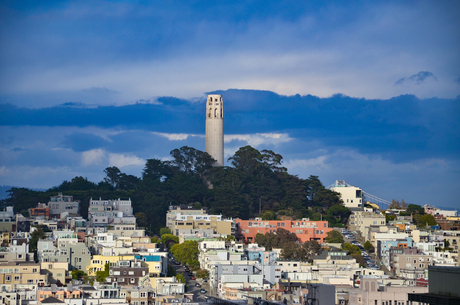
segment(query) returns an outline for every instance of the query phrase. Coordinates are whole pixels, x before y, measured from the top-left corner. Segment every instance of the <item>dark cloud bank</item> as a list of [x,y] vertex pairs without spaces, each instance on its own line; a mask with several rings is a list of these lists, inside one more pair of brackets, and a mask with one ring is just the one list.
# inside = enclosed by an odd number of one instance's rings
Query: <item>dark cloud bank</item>
[[[378,154],[395,162],[400,162],[428,158],[441,158],[458,159],[460,148],[460,99],[444,99],[434,98],[421,100],[411,95],[405,95],[386,100],[367,100],[340,95],[324,98],[308,95],[283,96],[269,91],[243,90],[232,89],[225,91],[215,91],[211,93],[223,94],[225,105],[225,134],[241,134],[279,132],[287,132],[292,137],[307,140],[320,140],[329,146],[344,147],[351,147],[363,153]],[[16,107],[10,104],[0,104],[0,126],[67,126],[133,129],[169,133],[183,133],[204,134],[204,101],[192,102],[171,97],[162,97],[157,100],[160,104],[139,104],[116,106],[85,107],[81,105],[61,105],[48,108],[33,109]],[[101,144],[104,140],[92,134],[78,133],[68,137],[65,144],[76,151],[83,151]]]

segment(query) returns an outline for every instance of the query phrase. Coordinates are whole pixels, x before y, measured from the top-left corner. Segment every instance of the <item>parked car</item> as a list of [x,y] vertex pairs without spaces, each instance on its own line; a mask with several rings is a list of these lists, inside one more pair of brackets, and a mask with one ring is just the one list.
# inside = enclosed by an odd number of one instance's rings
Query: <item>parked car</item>
[[191,280],[195,280],[197,279],[193,276],[191,276],[190,278]]
[[206,292],[206,290],[205,289],[201,289],[200,292],[200,293],[205,294]]
[[199,288],[201,288],[201,284],[197,283],[194,285]]

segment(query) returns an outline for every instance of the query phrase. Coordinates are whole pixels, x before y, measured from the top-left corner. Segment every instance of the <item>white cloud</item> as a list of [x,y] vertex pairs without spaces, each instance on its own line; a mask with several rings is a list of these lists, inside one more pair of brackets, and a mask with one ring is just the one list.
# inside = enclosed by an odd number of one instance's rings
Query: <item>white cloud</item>
[[83,166],[96,165],[100,165],[101,163],[106,161],[106,155],[103,149],[94,149],[92,150],[86,151],[82,153],[82,164]]
[[11,171],[7,168],[5,167],[7,166],[1,166],[0,169],[0,176],[7,176],[10,172]]
[[188,134],[182,133],[178,134],[172,133],[168,133],[152,132],[152,134],[164,137],[171,141],[179,141],[186,140],[190,137],[204,137],[204,135]]
[[128,156],[121,154],[116,154],[112,153],[110,154],[109,155],[109,166],[115,166],[119,168],[120,168],[131,165],[144,165],[146,161],[142,159],[135,156],[132,156],[128,155]]
[[292,140],[287,133],[258,133],[254,134],[242,134],[224,135],[224,143],[228,143],[234,140],[245,141],[248,145],[255,146],[255,147],[264,144],[273,144],[275,145],[288,142]]

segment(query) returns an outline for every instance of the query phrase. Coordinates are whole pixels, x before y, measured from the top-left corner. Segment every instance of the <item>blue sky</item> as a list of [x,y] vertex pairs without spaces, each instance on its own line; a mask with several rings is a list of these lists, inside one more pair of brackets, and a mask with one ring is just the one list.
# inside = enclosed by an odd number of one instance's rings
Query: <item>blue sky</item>
[[259,149],[271,149],[282,154],[289,171],[302,177],[317,174],[326,186],[340,178],[384,199],[402,199],[413,203],[460,207],[455,190],[460,189],[460,97],[460,22],[458,18],[460,4],[456,1],[239,1],[200,2],[196,1],[1,1],[0,9],[0,184],[47,188],[80,174],[96,182],[103,178],[103,168],[114,165],[131,174],[140,175],[146,158],[167,158],[170,150],[186,145],[204,150],[205,97],[208,92],[223,94],[225,106],[226,158],[241,146],[249,144]]

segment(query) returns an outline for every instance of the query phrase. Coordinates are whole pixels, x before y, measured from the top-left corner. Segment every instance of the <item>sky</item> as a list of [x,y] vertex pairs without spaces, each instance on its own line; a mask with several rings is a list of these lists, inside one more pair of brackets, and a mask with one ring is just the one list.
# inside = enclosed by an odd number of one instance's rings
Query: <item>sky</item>
[[222,94],[224,102],[225,130],[225,158],[231,157],[240,146],[250,145],[258,149],[270,149],[282,155],[289,172],[303,178],[316,174],[326,187],[339,178],[378,197],[388,200],[395,199],[422,205],[429,204],[460,209],[457,191],[460,187],[460,3],[455,1],[123,1],[0,1],[0,184],[37,188],[48,188],[79,175],[96,182],[104,178],[103,169],[115,165],[123,172],[140,176],[146,160],[150,158],[168,159],[170,151],[185,145],[204,150],[205,108],[206,94]]

